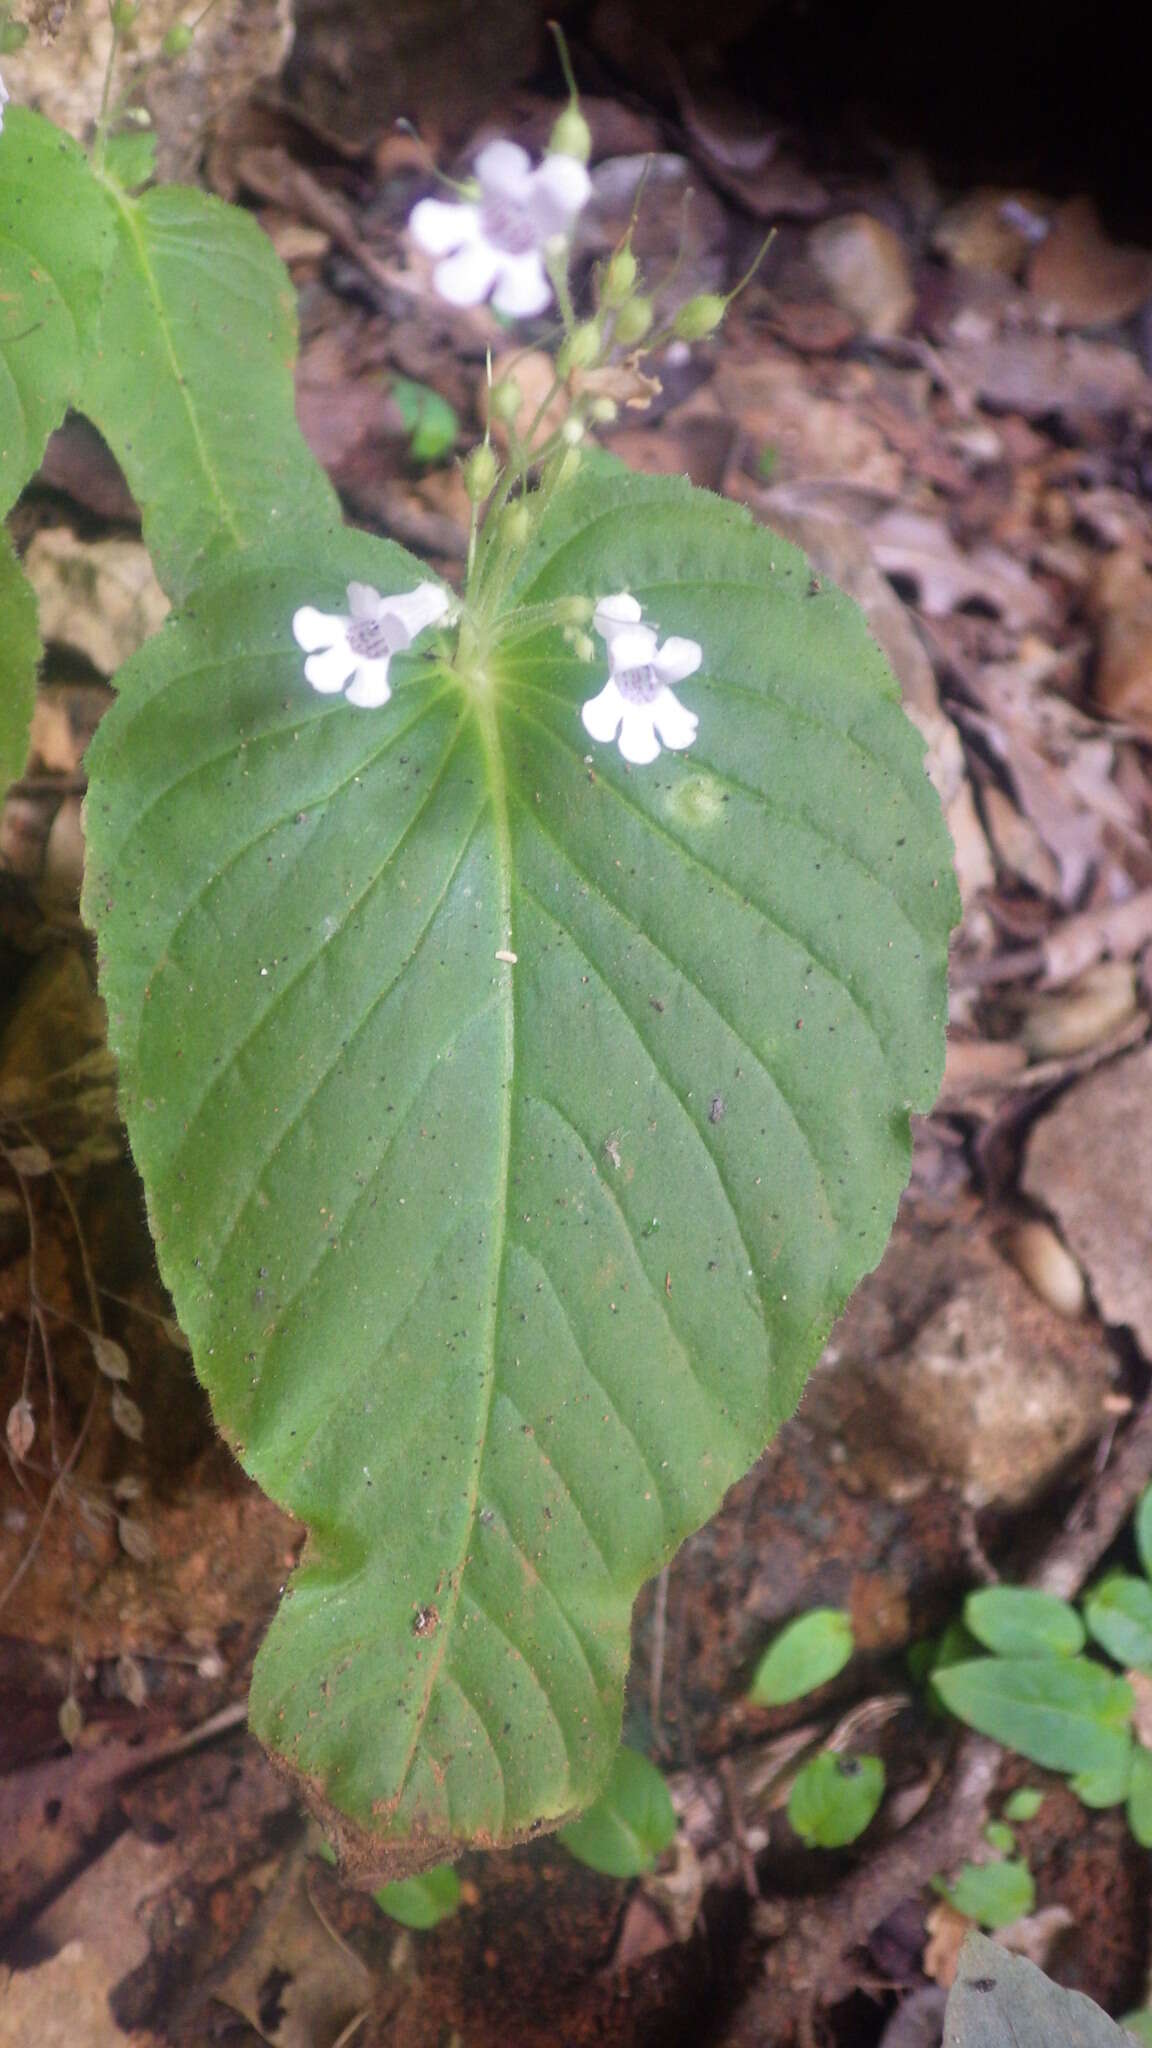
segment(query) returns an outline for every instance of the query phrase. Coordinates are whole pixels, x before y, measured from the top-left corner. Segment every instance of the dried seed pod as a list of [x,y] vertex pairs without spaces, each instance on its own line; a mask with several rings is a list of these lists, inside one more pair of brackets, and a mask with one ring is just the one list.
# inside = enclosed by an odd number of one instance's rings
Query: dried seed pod
[[34,1442],[36,1431],[35,1418],[30,1402],[22,1395],[11,1407],[8,1414],[6,1428],[6,1437],[9,1450],[13,1458],[18,1462],[26,1458]]
[[131,1368],[129,1359],[124,1347],[114,1340],[92,1332],[90,1339],[94,1360],[100,1372],[106,1377],[117,1382],[126,1381],[130,1376]]
[[144,1418],[140,1407],[116,1385],[113,1389],[111,1405],[112,1418],[116,1427],[133,1441],[140,1442],[144,1434]]

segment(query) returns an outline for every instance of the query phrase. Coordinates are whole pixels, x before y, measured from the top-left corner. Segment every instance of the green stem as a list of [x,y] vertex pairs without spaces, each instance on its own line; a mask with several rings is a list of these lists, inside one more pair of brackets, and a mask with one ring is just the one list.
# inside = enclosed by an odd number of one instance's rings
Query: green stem
[[98,173],[102,172],[105,156],[112,84],[119,47],[120,29],[114,11],[110,6],[112,39],[104,75],[100,105],[96,125],[92,151],[92,162],[94,170]]

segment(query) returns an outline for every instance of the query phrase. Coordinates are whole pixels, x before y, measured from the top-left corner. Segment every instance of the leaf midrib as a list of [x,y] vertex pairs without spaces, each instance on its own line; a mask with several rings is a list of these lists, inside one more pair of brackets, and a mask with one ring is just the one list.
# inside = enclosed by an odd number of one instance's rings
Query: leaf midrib
[[156,325],[181,404],[187,418],[195,450],[211,494],[220,514],[222,525],[238,549],[246,546],[245,537],[227,500],[219,474],[210,454],[196,409],[191,400],[156,277],[138,222],[138,209],[109,178],[101,174],[100,180],[116,208],[131,242],[155,316]]
[[[516,1037],[513,969],[510,963],[498,963],[503,971],[505,992],[499,1152],[495,1185],[500,1212],[493,1219],[493,1248],[489,1287],[490,1308],[482,1344],[484,1381],[477,1425],[477,1451],[469,1481],[458,1565],[453,1576],[451,1602],[441,1620],[438,1653],[431,1660],[422,1698],[394,1794],[395,1808],[401,1806],[418,1751],[432,1698],[454,1638],[455,1623],[478,1513],[480,1486],[496,1388],[497,1342],[506,1266]],[[507,780],[500,731],[492,695],[488,692],[475,696],[474,709],[490,796],[499,899],[499,919],[502,947],[515,953],[512,894],[513,868]],[[471,1594],[468,1598],[490,1624],[491,1618]]]

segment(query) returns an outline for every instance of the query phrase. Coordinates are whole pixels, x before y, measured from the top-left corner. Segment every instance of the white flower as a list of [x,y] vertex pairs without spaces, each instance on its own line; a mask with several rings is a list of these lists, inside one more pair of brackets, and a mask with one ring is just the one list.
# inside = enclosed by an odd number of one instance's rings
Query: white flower
[[475,306],[491,295],[495,310],[510,317],[529,317],[543,312],[553,296],[542,255],[553,237],[566,237],[592,189],[586,167],[573,157],[552,153],[533,171],[526,151],[508,140],[497,140],[483,148],[474,166],[481,193],[475,202],[452,203],[430,198],[418,203],[409,220],[409,230],[420,247],[439,260],[433,275],[436,290],[449,304]]
[[4,106],[9,100],[10,96],[4,85],[2,78],[0,78],[0,132],[3,132],[3,110]]
[[408,593],[382,596],[371,587],[354,581],[347,586],[348,614],[328,614],[306,605],[295,612],[292,623],[293,636],[310,657],[304,664],[307,681],[320,693],[344,692],[348,702],[363,708],[376,708],[390,699],[389,664],[394,655],[407,650],[420,632],[446,614],[451,602],[449,593],[438,584],[426,581]]
[[699,669],[703,649],[693,639],[671,636],[659,647],[657,631],[642,623],[642,609],[635,597],[623,593],[598,600],[592,623],[607,645],[611,677],[601,692],[583,705],[581,717],[591,737],[606,744],[618,738],[621,757],[636,766],[655,762],[663,746],[673,750],[685,749],[696,739],[698,716],[682,705],[671,687]]

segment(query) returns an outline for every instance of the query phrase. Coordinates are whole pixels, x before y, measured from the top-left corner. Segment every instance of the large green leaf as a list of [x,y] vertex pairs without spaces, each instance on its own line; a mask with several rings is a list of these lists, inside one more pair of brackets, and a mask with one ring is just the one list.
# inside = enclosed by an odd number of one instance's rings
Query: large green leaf
[[0,514],[6,511],[39,465],[46,442],[77,393],[96,321],[103,270],[111,251],[113,232],[110,210],[79,146],[40,116],[18,107],[9,109],[0,138]]
[[106,188],[115,219],[115,250],[106,278],[100,344],[85,388],[84,405],[112,446],[142,512],[146,538],[158,576],[172,597],[183,595],[212,566],[252,543],[266,543],[280,531],[295,544],[313,527],[331,531],[339,526],[338,503],[296,424],[292,370],[296,347],[295,303],[291,283],[269,240],[248,216],[201,192],[176,186],[155,187],[134,200],[109,180]]
[[489,648],[462,675],[410,668],[385,711],[369,714],[308,691],[289,627],[298,603],[339,608],[348,578],[405,589],[423,572],[398,550],[353,533],[206,587],[129,666],[90,753],[88,916],[96,923],[130,1130],[149,1196],[161,1261],[220,1420],[252,1474],[310,1525],[309,1548],[257,1662],[253,1725],[291,1769],[362,1875],[391,1875],[565,1820],[595,1797],[616,1753],[634,1593],[720,1501],[788,1413],[847,1292],[881,1252],[909,1162],[908,1110],[931,1102],[941,1065],[946,935],[955,909],[948,845],[915,734],[857,614],[837,593],[811,596],[803,558],[728,505],[659,481],[614,481],[570,494],[529,572],[531,597],[632,587],[665,625],[701,639],[706,664],[683,693],[702,716],[698,747],[637,773],[585,740],[578,705],[599,684],[552,631]]
[[21,771],[28,751],[29,725],[35,697],[37,668],[41,652],[38,631],[36,597],[17,560],[5,529],[0,525],[0,795]]

